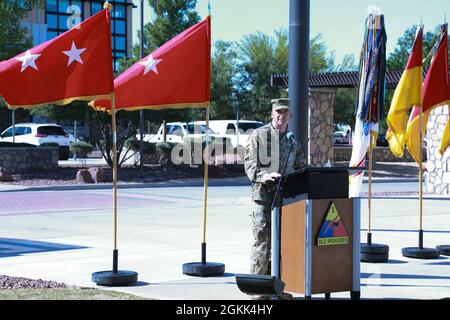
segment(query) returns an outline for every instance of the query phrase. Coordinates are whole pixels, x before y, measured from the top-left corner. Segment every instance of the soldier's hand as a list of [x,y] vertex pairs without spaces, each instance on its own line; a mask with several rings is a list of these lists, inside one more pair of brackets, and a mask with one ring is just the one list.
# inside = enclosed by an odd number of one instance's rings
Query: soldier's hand
[[281,176],[279,173],[275,172],[274,172],[270,174],[264,179],[264,183],[267,184],[271,184],[276,182]]

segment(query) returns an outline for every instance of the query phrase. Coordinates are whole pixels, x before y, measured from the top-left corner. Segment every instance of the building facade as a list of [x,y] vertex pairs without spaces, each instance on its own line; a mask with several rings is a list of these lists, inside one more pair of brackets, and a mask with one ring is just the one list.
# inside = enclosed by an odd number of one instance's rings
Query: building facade
[[[104,1],[102,0],[38,0],[37,4],[30,12],[27,18],[23,20],[22,25],[28,29],[28,35],[33,39],[33,46],[49,40],[70,29],[92,15],[102,10]],[[131,55],[132,47],[132,13],[133,5],[132,0],[116,0],[108,2],[112,3],[111,21],[112,45],[113,64],[114,71],[118,71],[118,60],[123,57]],[[29,6],[28,1],[22,0],[22,5]]]

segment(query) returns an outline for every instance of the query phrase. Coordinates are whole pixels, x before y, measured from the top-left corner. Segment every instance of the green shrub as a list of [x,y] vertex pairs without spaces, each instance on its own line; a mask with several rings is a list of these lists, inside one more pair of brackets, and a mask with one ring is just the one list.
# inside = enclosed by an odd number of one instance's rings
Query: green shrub
[[156,150],[160,152],[166,153],[170,153],[172,150],[172,149],[178,144],[173,142],[169,142],[165,141],[167,142],[160,142],[156,143]]
[[36,146],[31,144],[25,143],[20,143],[4,142],[0,142],[0,148],[13,148],[36,147]]
[[[136,152],[139,152],[140,148],[140,141],[134,138],[130,138],[132,139],[128,139],[125,143],[125,148],[131,149]],[[156,143],[152,143],[145,141],[143,142],[144,148],[144,153],[147,154],[153,154],[155,153],[157,149],[156,147]]]
[[157,149],[156,144],[157,143],[144,142],[144,153],[149,154],[155,154]]
[[139,150],[140,144],[140,142],[134,137],[132,137],[125,141],[124,146],[125,148],[135,150]]
[[94,150],[94,147],[90,144],[84,141],[77,141],[70,144],[69,148],[72,153],[76,153],[78,155],[83,155],[85,156],[90,153]]

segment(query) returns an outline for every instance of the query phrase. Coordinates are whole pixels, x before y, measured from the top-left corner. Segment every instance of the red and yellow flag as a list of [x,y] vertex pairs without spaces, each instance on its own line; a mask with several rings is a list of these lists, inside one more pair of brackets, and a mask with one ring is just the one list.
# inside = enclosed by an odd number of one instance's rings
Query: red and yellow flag
[[441,155],[445,155],[444,154],[446,150],[450,145],[450,120],[448,120],[446,125],[440,145],[439,151]]
[[[444,154],[446,150],[450,145],[450,119],[449,119],[444,130],[443,136],[440,144],[439,151],[441,155],[445,155]],[[448,92],[448,99],[447,103],[448,115],[450,118],[450,78],[449,80],[447,94]]]
[[408,120],[408,112],[414,105],[421,104],[423,63],[422,64],[423,38],[423,25],[417,31],[414,43],[410,56],[400,80],[395,90],[390,109],[387,118],[388,130],[386,136],[390,146],[391,152],[397,157],[402,157],[406,141],[406,132]]
[[[436,107],[446,102],[448,98],[448,47],[447,24],[442,25],[437,46],[432,59],[431,64],[424,81],[422,92],[422,137],[424,137],[429,116],[432,110]],[[420,138],[420,108],[416,106],[411,113],[407,128],[406,139],[406,143],[408,151],[412,156],[416,162],[420,162],[421,143]]]
[[[116,110],[159,109],[169,108],[174,109],[189,107],[206,108],[210,101],[210,50],[211,42],[210,17],[208,16],[205,20],[187,29],[129,68],[114,80],[115,98],[115,104]],[[89,104],[96,109],[111,111],[111,100],[94,100]]]
[[0,94],[11,109],[20,108],[30,108],[44,104],[66,104],[76,100],[84,100],[89,101],[96,98],[110,98],[113,91],[113,79],[110,19],[108,10],[102,10],[73,28],[60,35],[6,61],[0,62]]

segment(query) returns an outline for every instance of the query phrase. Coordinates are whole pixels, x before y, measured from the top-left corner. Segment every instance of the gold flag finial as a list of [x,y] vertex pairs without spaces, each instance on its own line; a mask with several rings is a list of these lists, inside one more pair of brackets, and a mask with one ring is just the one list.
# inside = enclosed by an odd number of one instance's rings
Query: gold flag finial
[[112,6],[108,1],[104,1],[106,2],[103,4],[103,9],[108,9],[110,12],[112,8]]

